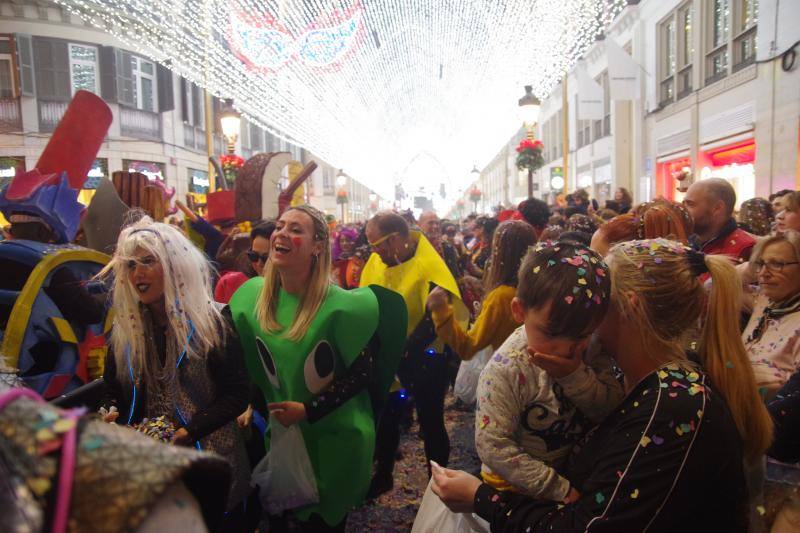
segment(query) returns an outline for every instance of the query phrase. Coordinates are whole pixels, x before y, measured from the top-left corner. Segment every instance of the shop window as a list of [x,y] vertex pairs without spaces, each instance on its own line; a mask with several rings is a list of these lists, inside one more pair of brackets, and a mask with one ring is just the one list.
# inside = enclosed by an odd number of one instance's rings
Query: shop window
[[6,186],[14,178],[17,173],[22,173],[26,171],[25,162],[25,158],[22,156],[2,156],[0,159],[0,189]]
[[701,155],[704,167],[699,172],[699,179],[721,178],[730,182],[736,192],[737,198],[736,208],[745,200],[755,196],[755,170],[754,166],[756,153],[756,146],[754,140],[750,139],[742,142],[705,151]]
[[123,159],[122,164],[123,164],[123,168],[129,172],[138,172],[146,175],[150,179],[157,179],[165,182],[165,166],[163,163],[155,162],[131,160]]
[[209,189],[209,181],[208,172],[197,169],[187,168],[188,175],[189,187],[189,192],[196,194],[207,194]]

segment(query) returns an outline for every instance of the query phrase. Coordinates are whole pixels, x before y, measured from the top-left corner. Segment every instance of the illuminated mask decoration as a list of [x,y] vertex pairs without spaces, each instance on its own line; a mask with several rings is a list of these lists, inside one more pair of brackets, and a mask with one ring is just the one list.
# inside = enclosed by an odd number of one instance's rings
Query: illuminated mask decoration
[[257,20],[241,11],[232,11],[230,18],[229,43],[237,56],[251,68],[262,71],[273,71],[279,69],[294,58],[311,67],[334,67],[352,51],[358,42],[359,31],[363,27],[361,6],[358,4],[340,17],[337,11],[330,18],[341,21],[328,26],[311,27],[296,38],[278,22],[272,18]]

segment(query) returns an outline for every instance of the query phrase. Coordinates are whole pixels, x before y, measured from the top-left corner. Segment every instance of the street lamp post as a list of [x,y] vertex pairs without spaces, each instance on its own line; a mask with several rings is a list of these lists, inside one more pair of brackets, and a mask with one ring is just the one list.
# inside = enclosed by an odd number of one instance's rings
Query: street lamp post
[[[344,192],[346,196],[346,192],[345,187],[347,183],[347,178],[341,169],[337,175],[336,180],[337,187],[339,188],[339,193]],[[342,200],[339,201],[341,208],[341,222],[345,224],[345,205],[348,201],[345,195]]]
[[[532,93],[532,86],[525,86],[525,95],[519,99],[518,103],[522,120],[527,132],[527,138],[532,141],[534,138],[534,127],[538,120],[541,108],[541,101]],[[528,182],[528,198],[533,198],[533,171],[528,168],[527,184]]]
[[[478,191],[480,190],[479,186],[481,174],[480,171],[474,163],[473,168],[470,172],[469,177],[469,181],[474,183],[472,191]],[[472,198],[473,204],[473,212],[477,212],[477,206],[478,200]]]
[[231,107],[228,107],[220,113],[220,121],[222,130],[228,144],[227,147],[228,154],[235,154],[235,145],[239,135],[241,124],[241,114]]

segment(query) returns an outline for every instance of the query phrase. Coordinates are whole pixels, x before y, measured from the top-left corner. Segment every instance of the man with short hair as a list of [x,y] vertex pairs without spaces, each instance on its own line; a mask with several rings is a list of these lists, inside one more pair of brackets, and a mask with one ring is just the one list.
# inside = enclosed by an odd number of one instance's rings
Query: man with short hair
[[426,211],[421,214],[418,221],[418,225],[422,232],[437,252],[442,258],[455,279],[458,280],[462,274],[459,265],[459,257],[457,252],[454,247],[442,239],[441,222],[437,214],[432,211]]
[[693,183],[689,188],[683,202],[693,219],[695,234],[690,237],[691,246],[708,254],[717,254],[728,255],[740,263],[748,260],[756,241],[752,235],[738,228],[735,220],[732,215],[736,201],[736,193],[729,182],[720,178],[710,178]]
[[538,240],[542,233],[547,226],[551,214],[549,206],[543,201],[535,198],[530,198],[523,201],[519,204],[518,209],[524,220],[532,226],[536,235]]

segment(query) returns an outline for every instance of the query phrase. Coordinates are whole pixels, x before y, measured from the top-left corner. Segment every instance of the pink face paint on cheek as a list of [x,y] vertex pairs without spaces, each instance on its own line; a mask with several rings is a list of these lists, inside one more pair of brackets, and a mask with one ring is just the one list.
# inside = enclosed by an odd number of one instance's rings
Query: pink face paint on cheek
[[301,246],[302,242],[301,238],[297,237],[290,238],[292,243],[295,248],[299,248]]

